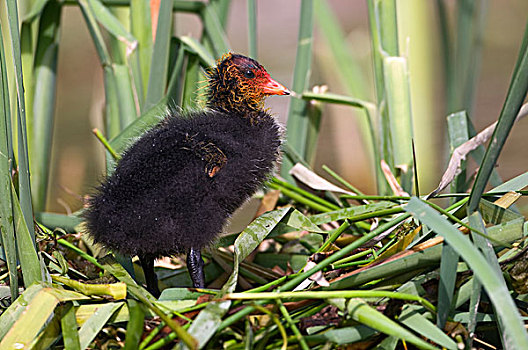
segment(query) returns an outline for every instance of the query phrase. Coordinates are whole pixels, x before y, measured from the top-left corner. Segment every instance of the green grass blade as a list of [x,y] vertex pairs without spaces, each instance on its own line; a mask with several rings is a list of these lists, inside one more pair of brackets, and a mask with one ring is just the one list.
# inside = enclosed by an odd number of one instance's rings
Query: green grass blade
[[61,323],[62,335],[65,349],[80,350],[80,345],[78,331],[78,327],[75,316],[75,308],[72,302],[67,302],[62,308],[61,313],[62,311]]
[[421,313],[419,311],[422,307],[414,305],[405,305],[401,313],[398,318],[398,321],[409,328],[440,345],[446,349],[454,350],[458,349],[456,343],[449,336],[445,334],[442,327],[437,327],[431,322]]
[[92,341],[114,313],[120,309],[124,304],[124,302],[107,302],[109,303],[102,304],[100,308],[87,320],[79,330],[79,334],[80,348],[85,349],[89,346]]
[[247,0],[248,20],[248,40],[249,54],[253,59],[258,59],[257,22],[257,7],[256,0]]
[[[466,142],[469,138],[467,119],[467,115],[465,111],[450,114],[447,118],[447,124],[449,141],[450,153],[452,154],[455,148]],[[453,181],[450,187],[451,193],[461,193],[466,191],[466,161],[462,161],[460,168],[460,172]]]
[[146,99],[141,112],[147,111],[159,102],[164,95],[167,84],[168,74],[168,68],[170,49],[170,40],[172,33],[172,24],[173,20],[172,5],[171,1],[162,1],[160,5],[155,39],[153,47]]
[[454,296],[458,262],[459,260],[459,256],[455,249],[445,242],[442,249],[442,254],[440,264],[440,276],[439,280],[438,303],[437,326],[442,329],[443,329],[449,315],[450,315],[452,302]]
[[215,64],[215,60],[206,47],[202,45],[199,41],[191,37],[185,36],[179,38],[184,45],[185,43],[186,50],[198,56],[203,67],[210,67]]
[[[298,36],[297,50],[293,81],[292,90],[299,95],[303,93],[308,87],[311,68],[313,36],[313,15],[314,5],[313,0],[306,0],[301,2],[301,12]],[[308,102],[296,99],[292,99],[289,108],[287,124],[287,141],[289,145],[306,160],[307,139],[309,120],[305,114]],[[289,171],[293,165],[289,159],[284,158],[281,168],[281,176],[289,181],[293,181]]]
[[203,8],[201,12],[201,16],[204,29],[208,41],[211,45],[215,58],[219,58],[226,53],[230,51],[230,46],[218,16],[217,12],[210,5]]
[[[15,300],[18,295],[18,287],[17,266],[16,247],[13,222],[13,212],[11,194],[12,147],[11,127],[10,120],[11,116],[10,107],[8,81],[3,40],[0,40],[0,89],[1,93],[0,100],[0,199],[0,223],[1,243],[4,252],[9,273],[11,300]],[[0,24],[0,38],[3,38],[2,33],[3,29]]]
[[219,22],[224,30],[226,29],[229,14],[229,10],[231,2],[231,0],[212,0],[211,5],[214,9],[217,14]]
[[167,90],[167,100],[172,104],[181,106],[182,100],[183,85],[184,81],[183,69],[185,58],[185,46],[180,43],[177,49],[177,56],[173,65],[172,71]]
[[34,61],[35,57],[34,46],[34,35],[36,34],[33,28],[33,23],[22,23],[20,31],[20,39],[21,59],[23,75],[24,93],[25,97],[27,125],[27,132],[30,137],[28,141],[28,152],[31,162],[33,147],[31,136],[34,135],[33,130],[34,126],[33,109],[34,85]]
[[408,193],[412,193],[413,181],[413,155],[412,151],[413,129],[410,90],[410,85],[406,59],[402,57],[386,57],[383,61],[383,65],[385,88],[388,108],[391,146],[393,155],[394,167],[399,170],[401,187]]
[[120,130],[124,130],[128,126],[137,118],[137,113],[132,88],[132,81],[130,80],[129,67],[125,65],[117,64],[113,64],[113,71],[115,76],[117,99],[119,107],[120,123]]
[[[112,61],[102,34],[98,25],[96,16],[91,5],[93,0],[79,0],[79,4],[87,25],[103,68],[103,75],[105,90],[105,99],[106,103],[105,110],[105,129],[107,138],[112,138],[120,132],[119,108],[117,100],[116,82],[112,65]],[[107,167],[109,170],[112,166],[110,157],[107,157]]]
[[477,209],[480,200],[490,176],[508,136],[528,90],[528,45],[525,44],[528,40],[528,22],[525,31],[522,47],[524,50],[520,52],[513,77],[496,127],[479,170],[477,174],[468,205],[468,213],[471,213]]
[[58,2],[53,0],[44,7],[40,21],[35,58],[34,74],[33,119],[34,127],[31,142],[32,146],[31,163],[32,176],[31,181],[33,193],[33,206],[36,211],[41,211],[45,209],[50,169],[56,95],[56,83],[60,21],[61,15],[61,7]]
[[16,242],[18,250],[18,257],[20,262],[25,287],[27,287],[35,282],[42,281],[41,268],[36,249],[27,225],[24,219],[22,210],[15,190],[11,181],[11,191],[13,207],[13,211],[14,227],[16,235]]
[[144,324],[145,318],[145,311],[142,305],[135,300],[129,299],[127,302],[129,313],[129,321],[127,327],[124,350],[133,350],[138,349],[139,344],[143,331]]
[[198,100],[197,89],[200,78],[200,63],[199,59],[196,55],[190,54],[192,55],[188,55],[187,64],[185,70],[185,77],[183,89],[182,104],[182,108],[190,110],[198,107]]
[[[437,327],[443,328],[452,309],[451,307],[454,296],[457,271],[457,265],[459,260],[459,256],[455,250],[449,244],[443,243],[442,256],[440,266],[440,272],[438,302]],[[451,154],[456,147],[457,147],[468,140],[467,116],[465,112],[452,113],[447,118],[447,124]],[[451,186],[451,192],[465,192],[466,176],[465,160],[461,165],[461,172],[456,177]],[[454,198],[451,202],[453,204]]]
[[482,284],[494,306],[504,326],[504,330],[507,341],[503,344],[505,348],[514,348],[519,349],[528,348],[528,336],[517,308],[510,295],[503,278],[470,241],[470,240],[454,227],[438,213],[420,200],[414,196],[406,207],[406,211],[411,212],[415,218],[436,232],[442,235],[445,239],[467,263]]
[[35,235],[33,223],[33,215],[30,180],[30,174],[28,154],[28,137],[26,127],[25,99],[24,94],[23,79],[19,30],[17,1],[7,1],[7,12],[9,25],[10,39],[13,55],[13,61],[15,76],[16,94],[17,108],[18,106],[17,121],[18,151],[19,183],[20,205],[27,228],[33,242],[35,242]]
[[152,57],[153,46],[150,2],[142,0],[131,0],[130,5],[130,16],[131,34],[138,40],[138,57],[140,69],[140,74],[134,81],[140,105],[142,107],[146,98],[146,93],[148,86],[148,80]]

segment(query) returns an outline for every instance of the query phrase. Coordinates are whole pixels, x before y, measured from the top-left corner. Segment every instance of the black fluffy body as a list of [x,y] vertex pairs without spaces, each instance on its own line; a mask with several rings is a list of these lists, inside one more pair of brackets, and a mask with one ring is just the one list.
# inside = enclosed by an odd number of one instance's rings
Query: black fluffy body
[[[156,257],[167,256],[188,251],[192,248],[199,249],[212,243],[234,211],[253,195],[269,176],[278,160],[281,135],[281,129],[272,116],[263,111],[254,111],[244,114],[237,112],[214,109],[209,109],[190,113],[184,116],[173,111],[160,123],[144,135],[124,153],[115,170],[100,186],[90,200],[84,215],[88,231],[95,241],[123,254]],[[212,173],[207,172],[210,161],[203,150],[221,150],[226,160],[219,170]],[[196,147],[202,147],[202,151],[197,151]]]

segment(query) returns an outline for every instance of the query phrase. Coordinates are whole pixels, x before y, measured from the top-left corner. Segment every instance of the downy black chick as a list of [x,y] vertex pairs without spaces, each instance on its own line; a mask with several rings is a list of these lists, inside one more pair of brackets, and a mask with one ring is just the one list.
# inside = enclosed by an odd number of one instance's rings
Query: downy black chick
[[159,296],[159,290],[153,264],[155,258],[187,252],[187,264],[194,287],[205,287],[201,249],[214,241],[233,212],[252,196],[269,176],[278,160],[281,141],[281,128],[274,118],[263,109],[264,98],[269,95],[289,95],[288,89],[273,80],[262,66],[253,59],[237,54],[227,54],[208,73],[207,106],[204,110],[185,113],[171,112],[156,126],[147,132],[125,151],[115,170],[99,187],[89,201],[84,216],[88,233],[99,243],[119,253],[139,257],[145,274],[148,290]]

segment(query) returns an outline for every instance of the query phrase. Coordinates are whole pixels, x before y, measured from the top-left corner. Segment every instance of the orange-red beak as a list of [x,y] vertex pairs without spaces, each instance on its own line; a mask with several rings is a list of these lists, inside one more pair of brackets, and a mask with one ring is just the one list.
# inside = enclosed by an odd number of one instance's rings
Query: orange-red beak
[[267,78],[267,82],[261,85],[261,87],[263,91],[266,95],[288,95],[291,93],[290,92],[286,87],[274,80],[268,75]]

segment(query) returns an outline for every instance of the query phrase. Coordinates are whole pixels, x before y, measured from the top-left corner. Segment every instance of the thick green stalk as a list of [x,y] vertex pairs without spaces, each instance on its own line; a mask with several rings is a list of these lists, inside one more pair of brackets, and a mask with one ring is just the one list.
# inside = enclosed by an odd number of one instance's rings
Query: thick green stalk
[[[380,143],[379,150],[380,158],[385,160],[394,172],[394,164],[392,150],[392,145],[388,112],[384,106],[386,105],[386,98],[383,65],[384,58],[388,56],[399,56],[396,4],[396,0],[368,0],[369,21],[371,32],[374,66],[375,83],[379,118],[379,134],[377,139]],[[378,173],[377,179],[378,193],[383,195],[390,194],[390,189],[381,171],[379,162],[375,165]]]
[[[303,0],[301,3],[301,13],[298,37],[298,42],[292,89],[297,94],[302,94],[308,87],[311,68],[313,36],[313,0]],[[310,120],[307,118],[306,111],[308,101],[292,99],[290,105],[287,124],[287,143],[294,149],[306,160],[306,144]],[[281,176],[289,181],[293,181],[289,171],[293,165],[290,160],[286,158],[283,161],[281,169]]]

